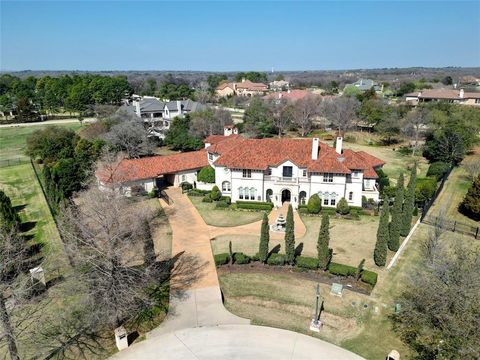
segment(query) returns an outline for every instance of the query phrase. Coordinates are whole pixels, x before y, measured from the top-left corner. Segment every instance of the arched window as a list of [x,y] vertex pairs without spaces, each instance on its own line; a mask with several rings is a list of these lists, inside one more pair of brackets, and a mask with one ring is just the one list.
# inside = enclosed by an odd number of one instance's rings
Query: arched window
[[229,181],[226,181],[222,182],[222,191],[225,192],[230,192],[231,190],[231,185]]
[[299,194],[299,202],[301,205],[305,205],[306,203],[306,193],[305,191],[301,191]]
[[239,193],[239,199],[244,199],[243,188],[241,187],[238,189]]
[[348,199],[350,201],[354,200],[353,199],[353,192],[349,192]]
[[326,191],[323,195],[323,205],[329,205],[329,193],[327,192]]
[[273,190],[271,189],[267,189],[266,194],[266,201],[268,202],[272,202]]
[[336,193],[331,193],[330,196],[330,204],[331,206],[335,206],[336,205],[336,201],[337,195]]
[[250,187],[250,200],[255,200],[256,193],[256,189],[252,187],[251,189]]

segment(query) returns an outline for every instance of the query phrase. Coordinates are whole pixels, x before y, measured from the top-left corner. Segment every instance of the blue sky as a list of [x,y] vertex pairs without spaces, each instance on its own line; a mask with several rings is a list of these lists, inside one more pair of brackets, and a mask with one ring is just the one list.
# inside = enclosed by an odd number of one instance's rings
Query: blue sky
[[252,70],[311,70],[427,66],[480,66],[480,2],[441,1],[393,2],[368,1],[304,2],[235,2],[231,1],[203,2],[85,1],[81,2],[1,1],[1,37],[0,70],[202,70],[217,71]]

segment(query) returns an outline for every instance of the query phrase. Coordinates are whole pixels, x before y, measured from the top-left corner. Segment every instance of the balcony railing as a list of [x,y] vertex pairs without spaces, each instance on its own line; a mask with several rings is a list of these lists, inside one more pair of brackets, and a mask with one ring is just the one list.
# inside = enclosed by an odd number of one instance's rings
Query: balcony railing
[[265,175],[264,178],[265,181],[273,181],[279,183],[293,184],[297,184],[300,182],[307,182],[310,180],[306,177],[279,177],[275,176]]

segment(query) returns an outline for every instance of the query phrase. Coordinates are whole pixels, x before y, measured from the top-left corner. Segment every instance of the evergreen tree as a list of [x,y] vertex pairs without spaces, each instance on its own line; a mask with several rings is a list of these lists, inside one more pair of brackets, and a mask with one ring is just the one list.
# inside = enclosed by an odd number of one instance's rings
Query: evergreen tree
[[331,255],[332,251],[329,247],[329,242],[330,238],[329,231],[329,218],[328,214],[323,214],[321,224],[317,245],[317,249],[319,264],[319,268],[326,270],[331,260]]
[[414,208],[415,208],[415,197],[416,175],[416,163],[412,169],[409,182],[407,188],[403,209],[401,224],[400,231],[400,235],[407,236],[410,231]]
[[466,195],[461,205],[460,209],[468,216],[476,220],[480,220],[480,174],[473,182]]
[[399,247],[400,230],[402,218],[402,211],[404,196],[404,179],[403,174],[400,174],[397,182],[396,189],[394,204],[392,210],[392,217],[389,228],[390,233],[389,236],[388,248],[392,251],[397,251]]
[[259,249],[259,259],[263,264],[267,261],[269,249],[269,228],[268,217],[266,213],[264,213],[261,227],[261,231]]
[[388,246],[389,232],[388,228],[389,222],[389,212],[388,199],[385,199],[381,212],[378,230],[377,231],[377,240],[375,245],[374,254],[374,261],[377,266],[385,266],[386,262]]
[[285,242],[285,246],[286,262],[289,264],[293,265],[295,258],[295,244],[294,223],[293,210],[291,204],[289,204],[286,220]]
[[4,231],[9,232],[14,229],[19,227],[20,222],[20,218],[18,214],[12,205],[9,197],[0,189],[0,228],[6,230]]

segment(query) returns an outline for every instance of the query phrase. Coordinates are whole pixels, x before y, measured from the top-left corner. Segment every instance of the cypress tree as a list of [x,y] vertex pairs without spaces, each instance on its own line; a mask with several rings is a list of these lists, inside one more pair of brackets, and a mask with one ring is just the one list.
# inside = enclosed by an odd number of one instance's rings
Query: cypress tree
[[469,188],[460,208],[463,213],[471,218],[476,220],[480,220],[480,174],[473,182],[470,188]]
[[269,230],[268,217],[266,213],[264,213],[261,228],[260,240],[259,249],[259,259],[263,264],[267,261],[269,249]]
[[400,230],[402,218],[402,211],[404,196],[404,179],[403,174],[400,174],[397,182],[395,198],[392,210],[392,217],[389,228],[390,232],[389,237],[388,248],[392,251],[397,251],[399,247]]
[[415,208],[415,197],[416,175],[416,163],[412,169],[406,193],[405,198],[403,209],[401,225],[400,230],[400,235],[407,236],[410,231],[414,208]]
[[295,258],[295,242],[294,227],[294,223],[293,210],[291,204],[289,204],[286,220],[285,242],[285,246],[286,262],[289,264],[293,265]]
[[383,205],[381,212],[378,230],[377,231],[377,240],[375,245],[374,254],[374,261],[377,266],[385,266],[386,262],[388,246],[389,232],[388,228],[389,222],[389,214],[388,199],[386,198]]
[[329,218],[328,214],[324,214],[322,217],[321,225],[317,243],[317,248],[319,264],[319,268],[326,270],[331,260],[331,249],[329,249],[329,242],[330,238],[329,231]]
[[20,224],[20,218],[18,214],[12,205],[9,197],[0,189],[0,227],[4,229],[8,232],[13,229],[18,227]]

